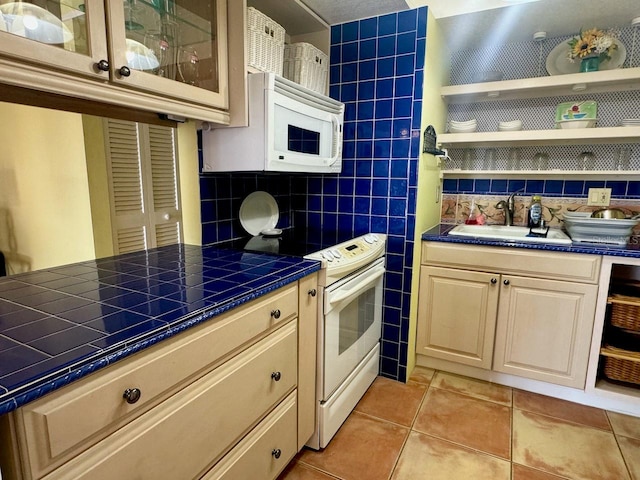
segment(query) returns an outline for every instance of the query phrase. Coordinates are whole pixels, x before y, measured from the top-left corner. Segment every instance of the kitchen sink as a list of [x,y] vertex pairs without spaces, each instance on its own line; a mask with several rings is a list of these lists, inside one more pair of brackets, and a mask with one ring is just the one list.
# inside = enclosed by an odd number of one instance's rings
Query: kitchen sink
[[[538,236],[531,236],[529,227],[496,225],[471,225],[461,224],[453,228],[447,235],[466,237],[528,243],[546,243],[568,245],[572,243],[570,237],[560,230],[552,228],[549,229],[546,237]],[[544,229],[534,229],[534,232],[540,231],[544,232]]]

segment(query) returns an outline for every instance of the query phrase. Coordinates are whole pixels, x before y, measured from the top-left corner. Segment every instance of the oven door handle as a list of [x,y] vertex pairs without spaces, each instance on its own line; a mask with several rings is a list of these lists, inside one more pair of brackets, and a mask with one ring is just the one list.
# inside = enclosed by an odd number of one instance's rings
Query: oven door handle
[[355,293],[361,291],[368,286],[374,283],[385,273],[385,269],[381,268],[380,270],[372,274],[372,276],[368,276],[365,282],[360,283],[353,287],[329,299],[328,303],[333,305],[343,301],[351,296]]

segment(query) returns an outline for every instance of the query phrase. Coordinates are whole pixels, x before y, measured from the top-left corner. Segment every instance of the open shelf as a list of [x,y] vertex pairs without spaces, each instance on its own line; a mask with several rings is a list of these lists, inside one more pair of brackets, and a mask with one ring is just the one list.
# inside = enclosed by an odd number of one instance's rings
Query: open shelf
[[441,87],[441,95],[448,104],[459,104],[498,101],[515,99],[536,98],[572,95],[601,93],[636,90],[640,90],[640,68],[628,68],[593,72],[569,74],[552,76],[500,81],[448,86]]
[[569,129],[530,130],[504,132],[447,133],[439,135],[438,139],[441,146],[445,148],[490,147],[497,147],[551,145],[575,145],[621,143],[638,143],[640,136],[640,127],[612,127]]

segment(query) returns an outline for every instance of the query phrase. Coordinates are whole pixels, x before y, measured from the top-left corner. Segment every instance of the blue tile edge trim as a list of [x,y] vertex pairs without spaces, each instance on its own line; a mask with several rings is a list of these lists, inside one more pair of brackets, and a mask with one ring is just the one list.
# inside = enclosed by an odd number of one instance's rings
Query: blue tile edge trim
[[4,392],[0,397],[0,415],[10,412],[49,393],[85,376],[184,331],[241,305],[296,281],[320,270],[320,262],[309,260],[303,262],[303,266],[297,272],[243,296],[197,314],[192,314],[171,328],[158,331],[137,338],[127,345],[116,350],[103,351],[98,353],[99,357],[94,356],[72,367],[67,367],[46,377],[41,381],[11,392]]

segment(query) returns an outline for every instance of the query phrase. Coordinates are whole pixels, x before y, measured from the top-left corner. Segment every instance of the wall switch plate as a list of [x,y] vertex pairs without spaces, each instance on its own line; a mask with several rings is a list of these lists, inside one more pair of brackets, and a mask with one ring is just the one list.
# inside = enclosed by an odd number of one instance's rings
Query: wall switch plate
[[587,204],[594,206],[609,206],[610,202],[611,194],[611,188],[590,188],[588,192],[588,200]]

